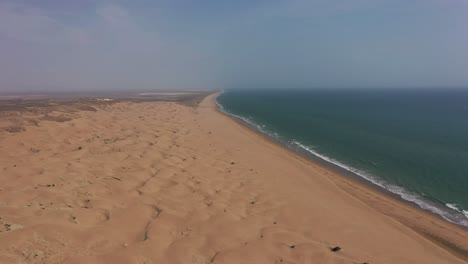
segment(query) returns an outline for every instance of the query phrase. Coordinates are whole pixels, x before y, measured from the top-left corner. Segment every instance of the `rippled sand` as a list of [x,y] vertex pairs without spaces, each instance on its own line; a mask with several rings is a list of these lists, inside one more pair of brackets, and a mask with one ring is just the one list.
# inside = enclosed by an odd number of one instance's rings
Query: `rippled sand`
[[[268,141],[217,111],[211,94],[197,108],[172,102],[120,102],[92,105],[82,108],[59,108],[42,112],[41,107],[34,112],[9,112],[0,118],[0,147],[0,263],[285,263],[466,263],[446,249],[467,248],[467,232],[373,192],[300,157]],[[440,247],[436,239],[430,240],[422,234],[433,230],[431,226],[436,226],[445,232],[452,244]]]

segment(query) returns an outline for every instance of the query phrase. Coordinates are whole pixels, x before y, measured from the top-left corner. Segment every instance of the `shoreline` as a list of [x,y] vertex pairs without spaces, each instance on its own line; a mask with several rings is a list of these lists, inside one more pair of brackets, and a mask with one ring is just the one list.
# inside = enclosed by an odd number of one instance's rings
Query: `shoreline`
[[45,105],[36,103],[32,106],[21,104],[15,106],[16,111],[2,112],[0,127],[15,125],[24,129],[0,130],[0,162],[2,166],[0,197],[0,263],[123,263],[374,263],[437,263],[458,264],[467,263],[462,250],[468,247],[468,236],[466,232],[396,201],[329,169],[274,142],[219,111],[215,105],[214,93],[204,97],[166,101],[161,98],[112,102],[85,101]]
[[[457,231],[464,232],[468,232],[468,227],[453,222],[445,218],[441,215],[435,213],[421,207],[415,202],[403,198],[398,194],[384,188],[360,175],[338,165],[324,159],[312,153],[296,149],[258,129],[253,125],[232,114],[225,112],[221,104],[217,101],[217,97],[223,93],[218,91],[213,99],[215,107],[217,112],[233,121],[250,132],[260,137],[269,143],[274,145],[282,149],[292,156],[299,159],[303,162],[310,163],[318,166],[327,171],[331,172],[335,181],[339,178],[348,184],[359,190],[365,190],[378,197],[381,196],[385,199],[388,199],[398,209],[414,211],[414,218],[418,218],[420,214],[430,219],[426,222],[436,221],[435,225],[440,225],[444,230],[446,225]],[[365,199],[363,199],[356,195],[356,190],[352,191],[344,189],[346,188],[339,187],[348,193],[352,196],[362,201],[374,209],[387,216],[399,222],[444,249],[450,252],[454,255],[468,261],[468,247],[459,247],[455,242],[443,238],[444,233],[437,229],[431,228],[431,230],[427,230],[427,225],[422,227],[403,219],[397,215],[393,215],[372,205]]]

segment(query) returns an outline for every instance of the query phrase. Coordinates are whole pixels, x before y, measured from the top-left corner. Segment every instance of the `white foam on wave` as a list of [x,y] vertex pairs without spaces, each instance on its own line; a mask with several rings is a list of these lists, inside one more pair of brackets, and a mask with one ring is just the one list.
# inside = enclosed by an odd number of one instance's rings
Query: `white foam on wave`
[[464,210],[460,209],[458,205],[456,204],[446,203],[445,205],[449,208],[458,212],[462,213],[464,216],[468,218],[468,211],[466,210]]
[[226,113],[226,111],[225,111],[223,106],[220,104],[219,103],[216,99],[215,101],[216,105],[217,105],[218,109],[224,113]]
[[[423,209],[429,211],[438,215],[450,222],[468,227],[468,211],[451,208],[449,205],[453,206],[453,204],[446,204],[447,207],[459,213],[455,214],[443,209],[435,203],[423,198],[422,196],[405,189],[405,188],[391,184],[382,179],[373,176],[364,171],[356,169],[341,162],[321,154],[309,147],[296,140],[292,140],[291,143],[297,146],[311,154],[323,160],[359,176],[378,186],[399,196],[403,199],[414,203]],[[268,131],[263,124],[259,125],[249,118],[234,114],[226,111],[222,105],[216,100],[217,105],[219,110],[224,113],[242,121],[261,132],[278,140],[280,137],[277,133]]]
[[463,210],[459,210],[455,205],[451,204],[446,204],[446,206],[464,215],[455,215],[437,206],[436,204],[429,201],[425,201],[425,199],[419,195],[411,192],[402,187],[391,184],[381,179],[379,179],[365,172],[346,165],[334,159],[330,158],[315,151],[311,148],[306,146],[295,140],[291,141],[301,148],[314,155],[341,168],[353,173],[369,181],[374,184],[391,192],[400,196],[404,200],[412,202],[416,204],[421,208],[427,210],[431,212],[439,215],[448,221],[454,223],[462,225],[468,228],[468,211]]
[[263,133],[271,136],[271,134],[267,130],[265,125],[263,124],[260,125],[256,123],[249,118],[244,117],[230,113],[228,114],[230,115],[241,120],[258,130]]
[[232,113],[227,111],[216,99],[215,101],[219,110],[224,113],[237,119],[242,121],[246,123],[250,126],[263,133],[276,138],[279,135],[276,133],[271,133],[267,130],[267,126],[263,124],[258,124],[256,123],[250,118],[245,117],[238,115]]
[[449,208],[450,208],[457,211],[461,212],[456,205],[457,204],[453,204],[448,203],[444,204]]
[[464,217],[468,218],[468,211],[466,210],[462,210],[462,213],[466,216]]

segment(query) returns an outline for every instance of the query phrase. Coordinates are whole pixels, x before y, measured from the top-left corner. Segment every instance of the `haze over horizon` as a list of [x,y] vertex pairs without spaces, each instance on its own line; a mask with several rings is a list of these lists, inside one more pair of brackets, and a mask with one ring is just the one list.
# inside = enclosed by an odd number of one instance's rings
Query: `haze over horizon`
[[468,0],[355,0],[351,1],[339,0],[208,1],[198,2],[178,0],[143,1],[97,0],[69,1],[51,0],[36,1],[17,0],[0,0],[0,92],[35,91],[48,90],[65,91],[239,88],[372,87],[468,87]]

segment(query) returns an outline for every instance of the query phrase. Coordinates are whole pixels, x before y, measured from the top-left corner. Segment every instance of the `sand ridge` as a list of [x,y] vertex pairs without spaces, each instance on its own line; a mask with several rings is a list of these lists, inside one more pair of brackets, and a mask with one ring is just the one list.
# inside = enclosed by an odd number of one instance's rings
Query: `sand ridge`
[[[381,213],[344,191],[319,166],[301,161],[274,145],[267,142],[215,110],[214,95],[208,97],[196,108],[169,102],[146,102],[142,103],[122,102],[96,107],[96,112],[78,111],[68,121],[43,120],[36,126],[28,126],[26,130],[13,133],[6,131],[0,132],[0,165],[2,185],[0,191],[0,263],[465,263],[405,226]],[[340,246],[341,251],[333,252],[330,248]]]

